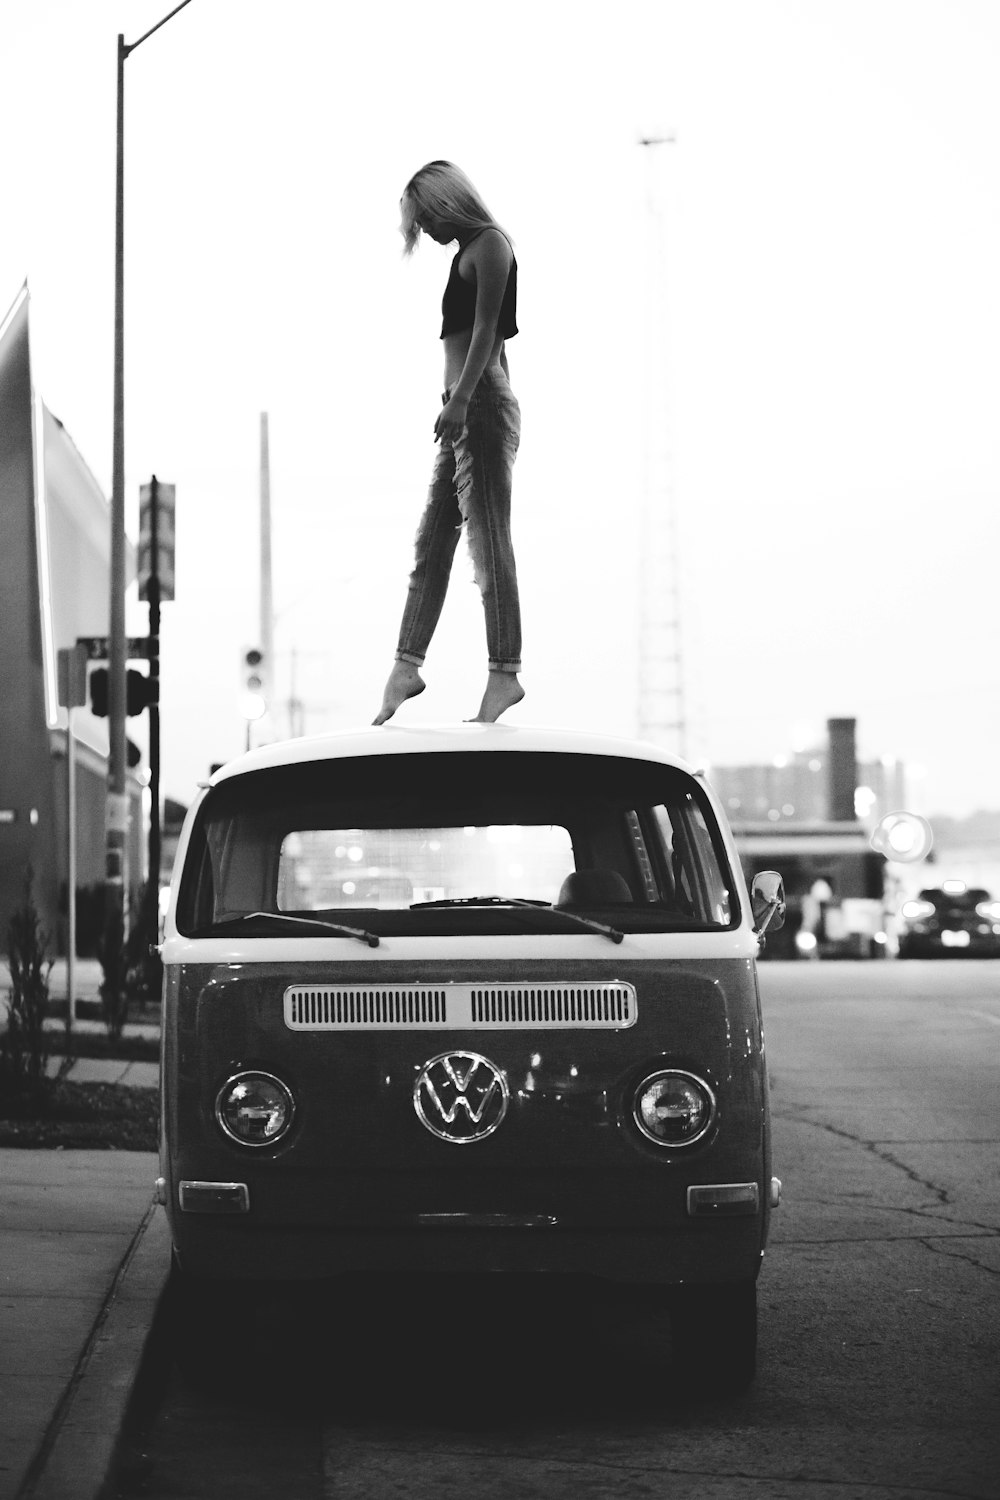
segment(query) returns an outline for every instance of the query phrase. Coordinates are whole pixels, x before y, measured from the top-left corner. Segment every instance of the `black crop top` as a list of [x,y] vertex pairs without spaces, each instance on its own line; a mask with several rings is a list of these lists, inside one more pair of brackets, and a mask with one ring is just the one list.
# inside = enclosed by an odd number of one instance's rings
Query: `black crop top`
[[[478,230],[454,256],[442,303],[443,320],[440,338],[474,327],[477,288],[475,283],[466,282],[459,275],[458,264],[464,249],[485,230]],[[512,259],[499,316],[497,330],[504,339],[516,336],[517,261]]]

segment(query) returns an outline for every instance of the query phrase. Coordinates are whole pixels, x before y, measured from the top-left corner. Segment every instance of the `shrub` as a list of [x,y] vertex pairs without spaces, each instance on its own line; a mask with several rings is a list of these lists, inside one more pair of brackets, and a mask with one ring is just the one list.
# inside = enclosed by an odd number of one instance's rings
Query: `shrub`
[[44,1023],[49,1009],[49,978],[53,960],[47,957],[49,935],[43,932],[33,895],[33,873],[30,866],[26,872],[22,905],[12,915],[7,930],[7,963],[11,979],[9,995],[7,1030],[0,1038],[0,1087],[10,1098],[29,1103],[41,1102],[51,1083],[47,1076],[48,1053]]

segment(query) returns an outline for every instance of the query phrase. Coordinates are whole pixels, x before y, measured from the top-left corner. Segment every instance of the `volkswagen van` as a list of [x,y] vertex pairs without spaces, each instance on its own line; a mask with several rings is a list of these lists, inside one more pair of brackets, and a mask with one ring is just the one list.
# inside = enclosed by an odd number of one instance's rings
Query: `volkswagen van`
[[177,1285],[206,1309],[227,1283],[316,1281],[352,1273],[473,1272],[566,1274],[621,1283],[669,1305],[677,1360],[701,1383],[737,1391],[754,1375],[757,1280],[779,1184],[772,1177],[767,1083],[756,962],[764,929],[783,919],[781,879],[765,872],[747,893],[727,822],[705,777],[652,746],[598,735],[473,723],[443,728],[383,727],[262,747],[218,769],[189,811],[179,846],[164,939],[162,1197],[171,1225]]

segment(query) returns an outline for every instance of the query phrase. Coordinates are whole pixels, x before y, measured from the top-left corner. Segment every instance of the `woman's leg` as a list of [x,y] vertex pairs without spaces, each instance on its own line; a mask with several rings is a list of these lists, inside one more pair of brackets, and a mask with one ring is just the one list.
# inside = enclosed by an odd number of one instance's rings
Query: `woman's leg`
[[520,411],[506,379],[487,376],[480,383],[470,404],[468,426],[455,445],[455,481],[459,508],[465,524],[476,580],[482,594],[489,661],[487,686],[476,721],[492,722],[525,695],[517,676],[521,666],[521,629],[517,575],[510,528],[512,473],[520,436]]
[[443,444],[436,458],[426,506],[416,535],[414,568],[411,573],[401,624],[395,664],[387,682],[380,710],[373,722],[378,725],[386,722],[406,699],[423,692],[425,684],[419,672],[443,606],[462,521],[455,493],[455,456],[450,444]]

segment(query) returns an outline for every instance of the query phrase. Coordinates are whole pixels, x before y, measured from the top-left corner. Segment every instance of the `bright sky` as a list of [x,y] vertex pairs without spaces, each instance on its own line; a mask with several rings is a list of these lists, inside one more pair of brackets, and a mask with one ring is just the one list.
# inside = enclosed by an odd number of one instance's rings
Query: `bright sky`
[[[912,804],[928,814],[995,806],[1000,515],[1000,7],[992,0],[529,0],[449,12],[418,0],[351,6],[316,0],[194,0],[126,61],[126,466],[132,533],[140,485],[152,472],[178,486],[177,601],[163,608],[163,790],[186,801],[210,763],[240,751],[241,651],[256,638],[259,413],[270,414],[277,688],[305,699],[307,732],[370,722],[392,659],[415,531],[434,454],[431,432],[440,392],[439,304],[451,254],[427,242],[405,263],[397,230],[400,190],[422,162],[442,155],[462,164],[516,240],[520,329],[508,352],[524,428],[515,479],[515,535],[524,611],[526,701],[508,720],[636,732],[638,520],[643,494],[647,337],[666,350],[669,389],[657,393],[669,439],[679,535],[689,755],[721,764],[765,759],[821,737],[828,716],[857,716],[862,755],[895,754],[910,763]],[[29,278],[35,384],[107,491],[111,467],[116,33],[134,42],[171,9],[170,0],[8,0],[1,24],[5,210],[0,238],[0,315]],[[471,717],[485,682],[483,615],[463,556],[427,666],[428,692],[399,712],[402,723]],[[663,215],[665,307],[652,295],[650,190]],[[677,136],[654,152],[637,143],[651,131]]]

